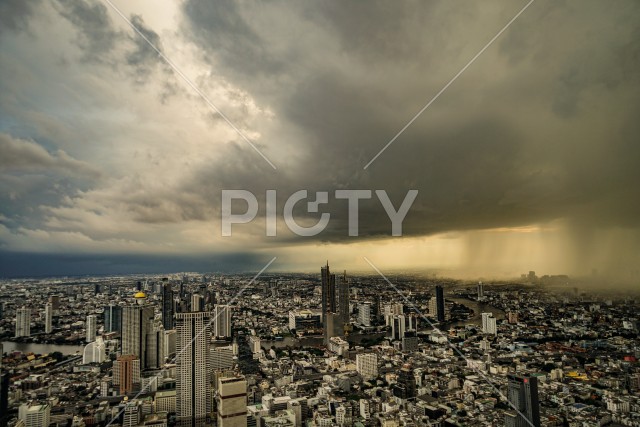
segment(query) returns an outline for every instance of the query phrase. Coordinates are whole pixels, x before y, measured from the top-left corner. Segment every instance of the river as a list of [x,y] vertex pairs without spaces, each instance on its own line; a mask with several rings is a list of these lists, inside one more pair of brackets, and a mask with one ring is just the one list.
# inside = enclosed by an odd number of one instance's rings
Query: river
[[74,355],[78,350],[81,354],[84,348],[83,346],[68,345],[46,344],[24,343],[19,343],[7,341],[2,342],[4,352],[7,353],[15,351],[19,351],[24,353],[47,354],[55,352],[59,352],[65,355]]

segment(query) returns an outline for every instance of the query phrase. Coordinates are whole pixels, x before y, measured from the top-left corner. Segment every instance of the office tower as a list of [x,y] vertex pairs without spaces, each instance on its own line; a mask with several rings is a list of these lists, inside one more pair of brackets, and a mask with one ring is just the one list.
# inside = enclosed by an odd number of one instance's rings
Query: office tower
[[373,322],[373,304],[370,302],[364,302],[358,305],[358,324],[367,327],[372,326]]
[[137,281],[136,284],[136,292],[141,292],[142,290],[142,283],[141,281]]
[[397,382],[393,387],[393,395],[402,399],[412,399],[416,397],[416,380],[414,375],[413,370],[410,364],[404,364],[400,371],[398,375]]
[[231,337],[232,332],[231,329],[231,311],[230,306],[217,304],[214,309],[214,336],[220,338],[226,338]]
[[154,369],[161,368],[164,364],[166,356],[164,342],[165,336],[165,332],[161,325],[152,325],[150,330],[146,336],[146,359],[144,365],[146,369]]
[[23,307],[16,310],[16,320],[15,337],[26,337],[30,336],[31,311],[28,307]]
[[86,319],[86,342],[91,342],[95,341],[96,337],[97,329],[97,316],[95,315],[88,315]]
[[479,282],[477,286],[477,296],[479,301],[482,301],[484,298],[484,286],[482,282]]
[[177,313],[175,317],[177,334],[176,402],[177,420],[181,426],[191,426],[202,425],[206,419],[207,415],[212,409],[212,402],[210,390],[212,371],[210,365],[210,342],[212,333],[211,326],[211,312],[192,312],[188,313]]
[[445,322],[445,307],[444,290],[442,286],[436,286],[436,320],[439,322]]
[[539,409],[537,377],[517,375],[508,375],[508,385],[507,396],[511,407],[518,411],[510,411],[505,414],[505,427],[540,427],[541,423]]
[[94,287],[94,295],[97,295],[101,293],[101,285],[99,284],[95,284]]
[[46,335],[51,333],[53,329],[52,325],[53,319],[53,306],[50,302],[45,305],[45,331]]
[[496,318],[494,318],[492,313],[481,313],[482,321],[482,330],[484,334],[490,334],[497,335],[497,327]]
[[191,311],[204,311],[205,307],[205,301],[203,295],[193,293],[191,297]]
[[391,338],[394,340],[402,340],[403,337],[406,330],[406,324],[407,320],[405,315],[400,314],[393,317],[391,333]]
[[345,270],[342,276],[337,277],[338,301],[339,306],[338,310],[343,324],[349,324],[350,320],[349,299],[349,284],[346,276],[346,272]]
[[105,333],[114,332],[121,334],[122,324],[122,307],[120,306],[112,304],[104,307],[104,329]]
[[163,325],[165,330],[170,330],[174,329],[174,297],[173,293],[172,284],[165,278],[163,278],[162,291],[162,319]]
[[50,295],[48,299],[48,302],[52,304],[54,312],[60,309],[60,295]]
[[224,370],[231,369],[234,364],[234,352],[232,346],[224,346],[222,347],[218,347],[212,348],[210,352],[211,366],[212,370]]
[[356,368],[358,373],[367,381],[376,379],[378,376],[378,361],[376,353],[361,353],[356,355]]
[[0,302],[0,320],[2,320],[4,316],[5,303],[4,302]]
[[168,358],[176,353],[177,341],[177,334],[175,330],[164,330],[164,341],[163,343],[164,349],[163,353],[165,358]]
[[48,427],[50,423],[50,418],[51,406],[48,404],[24,404],[19,407],[19,419],[24,422],[24,427]]
[[326,266],[321,268],[321,279],[322,285],[321,290],[322,314],[324,334],[324,344],[328,345],[330,338],[343,335],[344,331],[344,324],[342,315],[338,311],[338,307],[336,297],[336,275],[330,273],[328,262]]
[[152,305],[146,303],[146,294],[139,292],[134,295],[135,303],[123,307],[122,326],[121,355],[134,355],[139,358],[141,370],[146,369],[147,355],[147,334],[151,332],[154,316],[154,309]]
[[117,358],[115,363],[113,365],[113,386],[118,386],[120,395],[128,394],[140,389],[140,372],[141,370],[140,361],[138,357],[134,355],[124,355]]
[[218,378],[218,387],[217,406],[218,412],[217,427],[247,427],[247,399],[246,395],[247,389],[247,383],[244,377],[240,376],[239,377],[223,378]]
[[413,352],[418,350],[419,343],[419,339],[415,330],[411,329],[406,330],[402,339],[402,351],[407,352]]

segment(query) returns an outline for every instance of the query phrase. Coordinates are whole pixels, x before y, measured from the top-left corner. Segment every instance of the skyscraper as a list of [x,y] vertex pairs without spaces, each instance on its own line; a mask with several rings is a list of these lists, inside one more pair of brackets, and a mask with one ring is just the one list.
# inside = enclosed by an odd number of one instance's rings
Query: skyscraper
[[398,375],[397,382],[393,387],[393,395],[402,399],[412,399],[416,397],[416,381],[411,364],[404,364],[400,371]]
[[97,329],[97,316],[95,315],[88,315],[86,319],[86,342],[91,342],[95,341],[96,337]]
[[30,336],[30,331],[31,311],[28,307],[23,307],[16,310],[16,320],[15,337],[26,337]]
[[518,412],[513,411],[505,413],[505,427],[540,427],[541,424],[539,411],[538,388],[536,377],[518,375],[508,375],[508,386],[507,395],[510,406],[514,407]]
[[50,302],[45,305],[45,332],[46,334],[50,334],[53,330],[52,326],[53,316],[53,306]]
[[336,294],[336,275],[330,273],[328,262],[327,265],[321,268],[321,275],[322,293],[321,297],[322,301],[322,314],[324,334],[324,342],[327,346],[331,337],[342,335],[344,327],[341,314],[337,312],[338,308]]
[[218,418],[217,427],[247,427],[247,383],[244,377],[240,376],[239,377],[221,378],[218,379],[218,395],[217,400]]
[[485,334],[490,334],[497,335],[497,322],[496,324],[497,319],[493,317],[493,313],[481,313],[482,323],[482,332]]
[[166,355],[165,354],[165,345],[164,347],[165,332],[161,325],[152,325],[150,330],[146,336],[146,351],[145,368],[150,369],[154,369],[161,368],[164,364]]
[[349,284],[346,275],[346,271],[344,271],[343,275],[337,278],[338,298],[339,309],[338,310],[343,324],[348,324],[350,320],[349,305]]
[[445,322],[445,307],[444,290],[442,286],[436,286],[436,320],[439,322]]
[[135,355],[140,359],[141,370],[146,369],[147,353],[147,334],[151,332],[152,325],[154,317],[154,309],[152,305],[146,303],[146,294],[139,292],[135,294],[135,303],[127,306],[123,307],[122,327],[121,352],[122,355]]
[[163,325],[165,330],[169,330],[174,329],[174,297],[172,288],[172,284],[165,278],[163,278],[162,291],[162,319]]
[[214,333],[215,337],[222,338],[226,338],[231,337],[232,332],[231,323],[231,313],[230,306],[217,304],[214,309]]
[[176,403],[177,419],[180,426],[196,426],[203,425],[207,416],[212,410],[212,403],[210,390],[212,370],[210,366],[209,345],[212,333],[210,324],[211,312],[191,312],[189,313],[177,313],[175,317],[177,334],[177,364]]
[[482,301],[484,298],[484,286],[482,282],[478,282],[477,289],[477,293],[478,301]]
[[117,305],[110,305],[104,307],[104,332],[116,332],[121,334],[122,324],[122,307]]

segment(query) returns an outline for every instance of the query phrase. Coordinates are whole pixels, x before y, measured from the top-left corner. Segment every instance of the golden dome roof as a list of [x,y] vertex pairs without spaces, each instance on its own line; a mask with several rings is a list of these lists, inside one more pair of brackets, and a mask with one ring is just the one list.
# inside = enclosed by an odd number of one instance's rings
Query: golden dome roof
[[137,292],[134,296],[134,298],[146,298],[146,294],[143,292]]

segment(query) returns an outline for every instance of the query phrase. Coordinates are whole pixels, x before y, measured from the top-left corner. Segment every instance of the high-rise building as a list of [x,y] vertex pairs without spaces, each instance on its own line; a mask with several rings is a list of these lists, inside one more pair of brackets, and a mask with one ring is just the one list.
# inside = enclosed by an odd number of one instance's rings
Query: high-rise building
[[177,351],[176,406],[177,420],[181,426],[194,426],[203,424],[207,416],[212,410],[212,397],[210,392],[212,373],[209,351],[212,332],[211,327],[211,312],[189,312],[187,313],[177,313],[175,317],[177,334]]
[[140,376],[141,367],[139,358],[134,355],[124,355],[117,358],[113,366],[113,385],[119,387],[119,395],[128,394],[140,389],[140,385],[141,381]]
[[24,427],[48,427],[50,422],[50,418],[51,406],[48,404],[24,404],[19,407],[19,419],[24,422]]
[[363,302],[358,305],[358,324],[367,327],[372,326],[373,322],[373,304],[370,302]]
[[392,340],[401,340],[404,336],[406,330],[407,322],[407,317],[402,314],[393,316],[391,334]]
[[165,330],[170,330],[174,329],[174,296],[173,292],[172,285],[166,278],[163,278],[162,291],[162,317],[163,325]]
[[234,364],[234,357],[233,346],[224,346],[220,347],[215,347],[210,350],[211,366],[212,370],[224,370],[231,369]]
[[445,322],[445,305],[444,290],[442,286],[436,286],[435,291],[436,289],[436,320],[439,322]]
[[477,286],[477,293],[478,301],[482,301],[484,298],[484,286],[482,282],[479,282]]
[[231,323],[231,311],[230,306],[217,304],[214,309],[214,335],[219,338],[224,338],[231,337],[232,332]]
[[53,330],[53,306],[50,302],[45,305],[45,332],[46,334],[50,334]]
[[61,299],[60,295],[50,295],[48,299],[48,302],[52,304],[54,312],[60,309],[60,305]]
[[537,378],[532,376],[512,375],[508,375],[508,384],[507,397],[510,404],[517,411],[510,411],[505,414],[505,427],[540,427],[541,424],[539,410],[538,389]]
[[195,293],[191,295],[191,311],[204,311],[205,309],[205,300],[203,296],[199,294]]
[[95,341],[96,337],[97,329],[97,316],[95,315],[88,315],[86,319],[86,342],[91,342]]
[[152,325],[151,329],[146,336],[146,355],[145,368],[150,369],[154,369],[161,368],[164,364],[166,356],[164,342],[165,336],[165,332],[161,325]]
[[400,371],[398,375],[397,382],[393,387],[393,395],[402,399],[412,399],[416,397],[416,380],[414,375],[413,370],[410,364],[404,364]]
[[115,332],[121,335],[122,323],[122,311],[123,311],[121,306],[111,304],[111,305],[104,307],[104,331],[107,333],[111,332]]
[[218,414],[217,427],[247,427],[247,383],[244,377],[240,376],[239,377],[221,378],[218,379],[218,389],[217,404]]
[[484,334],[488,334],[497,335],[497,319],[493,317],[493,313],[481,313],[482,321],[482,331]]
[[9,379],[9,373],[6,373],[0,370],[0,424],[1,426],[4,415],[8,413],[8,405]]
[[146,303],[146,295],[141,292],[137,292],[134,297],[136,301],[132,304],[123,307],[121,343],[121,355],[134,355],[139,358],[141,370],[146,369],[147,355],[147,336],[151,331],[154,318],[154,306]]
[[26,337],[30,336],[31,308],[23,307],[16,310],[16,320],[15,337]]
[[336,275],[330,273],[328,262],[327,265],[321,268],[321,294],[322,314],[324,334],[324,342],[327,346],[331,337],[343,335],[344,330],[344,324],[342,315],[338,311],[338,302],[336,296]]
[[372,380],[377,378],[378,374],[378,359],[376,353],[361,353],[356,355],[356,368],[358,373],[366,380]]
[[342,276],[338,276],[336,282],[338,294],[338,311],[343,324],[349,324],[350,320],[349,299],[349,283],[346,274],[345,270]]

